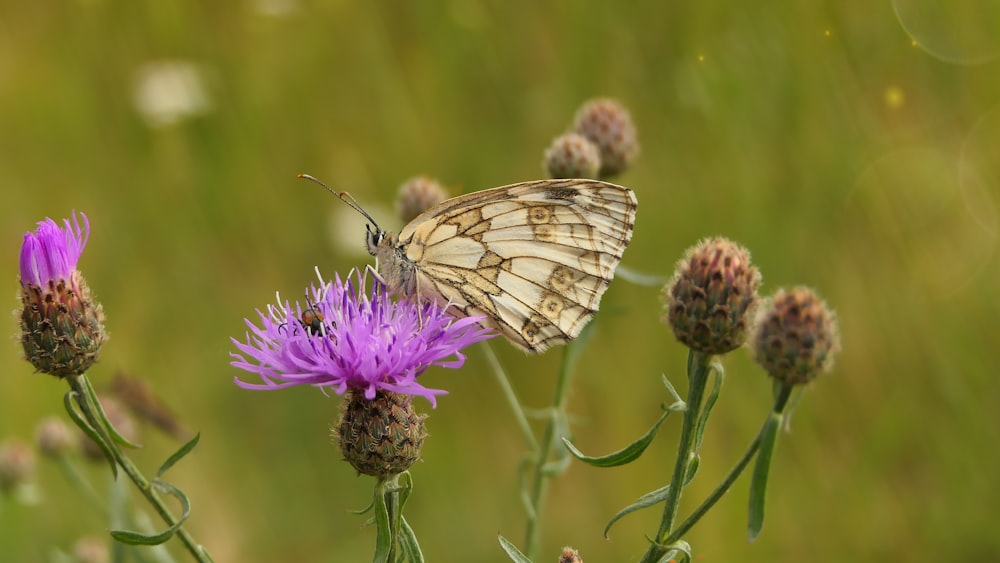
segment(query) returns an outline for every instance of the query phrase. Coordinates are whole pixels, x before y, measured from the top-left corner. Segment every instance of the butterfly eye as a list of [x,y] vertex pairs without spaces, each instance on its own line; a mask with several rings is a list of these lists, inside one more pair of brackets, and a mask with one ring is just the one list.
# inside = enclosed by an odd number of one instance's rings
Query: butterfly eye
[[369,224],[370,225],[366,225],[366,244],[368,252],[372,255],[376,255],[377,248],[384,238],[385,233]]

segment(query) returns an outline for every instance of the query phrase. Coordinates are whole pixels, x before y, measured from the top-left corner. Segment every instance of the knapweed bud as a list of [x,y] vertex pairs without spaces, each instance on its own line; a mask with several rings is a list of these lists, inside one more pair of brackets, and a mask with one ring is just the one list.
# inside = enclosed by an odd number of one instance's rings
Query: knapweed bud
[[22,308],[20,317],[21,341],[26,358],[38,371],[60,377],[83,374],[98,358],[99,351],[106,339],[101,305],[93,300],[89,288],[76,267],[89,235],[89,222],[83,213],[82,228],[74,213],[72,225],[67,218],[62,229],[52,218],[39,222],[37,230],[25,234],[20,257],[20,273]]
[[555,138],[545,153],[543,165],[550,178],[587,178],[596,179],[601,163],[600,151],[597,146],[585,137],[576,133],[568,133]]
[[36,442],[40,452],[47,457],[57,458],[73,450],[77,444],[76,436],[62,419],[51,415],[42,420],[36,431]]
[[391,392],[379,391],[372,400],[365,399],[363,390],[350,389],[341,404],[341,418],[333,432],[344,457],[359,473],[383,478],[404,472],[420,458],[420,451],[426,435],[424,422],[426,415],[417,414],[412,403],[412,396]]
[[8,493],[27,481],[35,471],[35,459],[33,451],[27,444],[17,440],[8,440],[0,444],[0,493]]
[[750,255],[747,249],[725,238],[718,237],[713,239],[707,239],[688,249],[684,258],[678,264],[672,281],[665,286],[662,293],[665,302],[664,321],[671,326],[677,339],[694,350],[709,354],[724,354],[744,344],[758,298],[757,293],[761,279],[759,271],[750,262]]
[[397,216],[401,219],[403,223],[407,223],[431,207],[447,199],[448,193],[437,180],[424,176],[420,176],[412,178],[400,185],[395,204]]
[[576,550],[568,546],[564,547],[560,555],[559,563],[583,563],[583,561],[579,554],[577,550]]
[[806,384],[823,372],[831,370],[834,356],[840,349],[840,340],[836,315],[810,288],[797,287],[789,290],[781,289],[761,308],[754,327],[751,342],[755,361],[765,369],[771,377],[786,386]]
[[600,166],[599,173],[602,178],[610,177],[619,174],[625,170],[639,153],[639,146],[636,129],[629,113],[617,100],[601,98],[588,101],[577,112],[574,121],[573,131],[585,137],[598,147],[600,154]]

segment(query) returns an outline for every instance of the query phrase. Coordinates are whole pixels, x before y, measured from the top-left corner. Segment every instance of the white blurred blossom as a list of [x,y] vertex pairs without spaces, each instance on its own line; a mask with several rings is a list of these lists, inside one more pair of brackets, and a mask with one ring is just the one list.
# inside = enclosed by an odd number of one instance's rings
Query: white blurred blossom
[[136,109],[149,125],[155,127],[167,126],[188,118],[206,114],[212,110],[212,105],[206,86],[206,73],[203,68],[192,62],[180,60],[161,60],[144,63],[136,72],[133,85],[133,98]]

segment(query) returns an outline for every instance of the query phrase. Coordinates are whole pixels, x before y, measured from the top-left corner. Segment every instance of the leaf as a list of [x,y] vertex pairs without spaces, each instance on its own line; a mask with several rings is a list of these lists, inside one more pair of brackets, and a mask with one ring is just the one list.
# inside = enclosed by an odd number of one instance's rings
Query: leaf
[[400,534],[400,546],[406,561],[417,563],[423,563],[424,559],[414,532],[404,517],[402,518]]
[[760,446],[753,472],[749,494],[748,535],[748,540],[753,541],[762,530],[764,519],[765,494],[771,460],[775,446],[777,435],[782,423],[782,415],[772,412],[761,432],[760,441]]
[[613,524],[628,514],[657,504],[665,500],[670,488],[669,484],[661,488],[650,492],[643,495],[635,502],[621,510],[612,517],[606,525],[603,534],[605,539],[609,539],[609,532]]
[[412,491],[413,485],[412,477],[409,471],[405,471],[399,475],[397,479],[397,483],[404,482],[395,490],[399,492],[398,506],[398,510],[401,515],[405,504]]
[[101,450],[110,465],[114,477],[117,479],[118,474],[117,469],[117,464],[106,438],[86,420],[81,413],[77,411],[72,399],[75,396],[79,397],[78,393],[74,391],[69,391],[64,396],[64,405],[70,417],[74,422]]
[[98,397],[91,383],[85,376],[81,375],[79,379],[81,387],[86,395],[89,402],[96,407],[96,413],[101,423],[108,431],[112,440],[120,445],[134,449],[141,449],[141,445],[133,443],[119,433],[109,420]]
[[724,380],[724,370],[721,364],[717,361],[712,363],[710,370],[715,373],[714,384],[712,389],[708,396],[705,400],[704,405],[700,413],[699,418],[695,432],[695,444],[694,451],[699,451],[702,441],[703,436],[711,411],[720,395]]
[[689,563],[692,559],[691,549],[689,544],[682,540],[673,544],[661,558],[656,563]]
[[354,510],[349,511],[350,513],[358,515],[362,515],[365,514],[373,509],[374,505],[374,500],[373,502],[369,504],[369,505],[362,509]]
[[682,397],[681,397],[665,375],[662,375],[661,378],[664,385],[670,394],[674,399],[674,403],[667,408],[667,410],[678,412],[683,412],[686,408],[686,403]]
[[531,563],[531,560],[526,556],[512,543],[500,534],[498,534],[498,540],[502,548],[514,563]]
[[199,433],[181,447],[164,462],[156,473],[156,477],[159,478],[176,463],[180,460],[196,447],[200,439],[200,433]]
[[390,526],[390,520],[385,497],[385,492],[381,480],[375,485],[373,507],[377,531],[375,553],[373,559],[373,563],[389,563],[389,558],[391,554],[393,545],[393,536]]
[[111,536],[118,541],[130,545],[159,545],[169,540],[182,525],[190,514],[190,502],[186,495],[178,488],[163,481],[156,480],[151,483],[152,487],[164,493],[177,497],[182,505],[182,516],[171,526],[162,532],[149,535],[134,531],[120,530],[114,530],[110,532]]
[[597,457],[586,456],[565,438],[561,438],[566,447],[573,456],[583,462],[596,467],[614,467],[629,463],[639,458],[652,441],[661,426],[671,411],[667,409],[645,435],[622,449],[608,455]]

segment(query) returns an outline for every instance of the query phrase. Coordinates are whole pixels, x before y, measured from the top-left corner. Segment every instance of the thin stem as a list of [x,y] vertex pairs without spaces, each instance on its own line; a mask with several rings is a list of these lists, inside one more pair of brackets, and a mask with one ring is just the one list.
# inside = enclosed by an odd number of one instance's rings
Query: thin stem
[[536,559],[540,535],[540,521],[548,485],[548,477],[545,471],[546,462],[550,458],[554,444],[558,441],[556,436],[559,426],[559,417],[564,416],[569,387],[570,374],[570,350],[567,346],[564,352],[556,384],[551,413],[535,460],[532,487],[530,498],[532,512],[529,516],[527,526],[525,548],[525,552],[529,559]]
[[[678,525],[663,543],[670,545],[677,541],[699,521],[724,495],[730,488],[756,454],[759,448],[763,432],[767,425],[767,419],[760,430],[743,455],[726,476],[723,481],[688,518]],[[780,415],[785,407],[793,387],[781,387],[771,413]]]
[[710,367],[710,355],[692,350],[689,350],[688,371],[689,386],[687,402],[671,483],[667,495],[660,527],[654,541],[642,559],[643,563],[652,563],[658,561],[667,551],[665,541],[672,529],[677,516],[683,487],[687,480],[687,473],[691,460],[698,454],[694,450],[696,443],[696,431]]
[[107,506],[104,500],[98,493],[92,484],[85,478],[83,474],[74,462],[66,454],[59,454],[55,459],[56,464],[69,482],[88,499],[88,503],[101,513],[106,519],[109,514]]
[[[150,482],[124,453],[114,440],[107,438],[107,443],[116,462],[122,469],[156,511],[169,526],[175,526],[177,521],[163,501],[152,487]],[[84,416],[93,427],[106,436],[105,425],[101,419],[95,413],[97,405],[89,404],[87,389],[90,385],[85,375],[67,377],[71,388],[76,394],[76,399]],[[182,526],[175,531],[177,535],[196,561],[207,563],[211,561],[204,550]]]
[[538,443],[533,433],[525,413],[508,378],[499,361],[495,353],[489,345],[489,343],[484,343],[483,347],[488,361],[493,369],[494,373],[504,395],[513,412],[520,431],[527,442],[531,451],[537,451],[538,447]]

